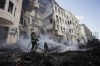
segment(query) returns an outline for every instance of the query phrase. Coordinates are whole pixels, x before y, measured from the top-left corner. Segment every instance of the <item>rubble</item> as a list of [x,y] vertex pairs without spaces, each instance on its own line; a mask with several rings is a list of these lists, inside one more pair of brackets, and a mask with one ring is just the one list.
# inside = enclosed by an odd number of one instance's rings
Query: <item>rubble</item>
[[69,51],[61,53],[56,53],[58,52],[54,53],[48,53],[42,52],[44,53],[30,52],[26,53],[24,52],[12,52],[10,49],[10,51],[5,49],[3,53],[3,48],[1,53],[0,51],[0,66],[100,66],[100,50],[99,46],[100,48],[100,43],[95,43],[94,41],[94,45],[98,45],[96,46],[91,50],[85,51]]

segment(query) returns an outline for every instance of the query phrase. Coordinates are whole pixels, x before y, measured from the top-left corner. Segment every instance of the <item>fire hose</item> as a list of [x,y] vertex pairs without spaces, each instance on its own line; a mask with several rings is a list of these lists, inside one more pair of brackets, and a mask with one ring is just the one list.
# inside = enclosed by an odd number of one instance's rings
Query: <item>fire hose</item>
[[[26,50],[27,53],[29,47],[31,43],[31,41],[28,45],[27,49]],[[38,47],[38,49],[42,50],[43,51],[45,50],[43,49]]]
[[27,49],[26,50],[27,53],[29,47],[31,43],[31,41],[28,45]]

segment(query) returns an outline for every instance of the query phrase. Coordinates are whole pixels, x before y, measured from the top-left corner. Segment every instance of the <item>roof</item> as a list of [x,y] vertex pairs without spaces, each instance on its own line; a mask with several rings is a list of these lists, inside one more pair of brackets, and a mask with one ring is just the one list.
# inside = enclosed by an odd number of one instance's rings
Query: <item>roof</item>
[[73,17],[79,21],[72,13],[73,12],[69,11],[67,12]]
[[54,0],[53,1],[58,7],[64,11],[66,10],[64,9]]
[[91,30],[84,24],[79,25],[82,26],[91,32]]

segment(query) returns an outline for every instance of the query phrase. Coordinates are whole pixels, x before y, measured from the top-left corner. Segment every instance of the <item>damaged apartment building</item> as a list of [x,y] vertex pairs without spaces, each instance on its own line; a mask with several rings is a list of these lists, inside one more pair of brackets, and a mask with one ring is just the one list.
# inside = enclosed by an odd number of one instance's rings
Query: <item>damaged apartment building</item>
[[[44,19],[43,24],[46,29],[49,33],[51,33],[55,40],[57,39],[58,42],[61,42],[62,39],[65,43],[66,41],[68,45],[69,44],[76,44],[81,43],[81,32],[80,34],[81,30],[80,26],[79,21],[70,11],[64,9],[57,4],[55,0],[52,0],[50,4],[48,4],[48,7],[50,8],[47,8],[45,14],[44,12],[43,19]],[[51,0],[47,0],[49,1]],[[64,40],[65,38],[65,41]]]
[[31,31],[34,29],[35,32],[38,36],[45,31],[47,32],[51,39],[55,39],[53,40],[59,42],[59,43],[64,42],[67,44],[76,44],[81,43],[82,36],[81,35],[81,30],[80,26],[79,21],[71,12],[65,9],[64,9],[61,7],[59,5],[55,0],[0,0],[0,33],[1,37],[0,38],[0,42],[1,44],[5,42],[5,43],[10,44],[16,43],[20,36],[24,35],[26,37],[30,37]]
[[25,37],[30,37],[30,35],[33,29],[35,31],[37,35],[40,35],[40,29],[42,26],[42,19],[40,17],[39,5],[38,0],[24,0],[23,3],[22,12],[20,24],[20,35],[27,36]]
[[84,24],[79,25],[81,26],[81,32],[82,38],[81,36],[82,40],[82,44],[87,44],[87,42],[92,40],[93,38],[92,33],[88,27]]
[[50,36],[51,39],[52,37],[55,41],[59,42],[62,42],[62,40],[68,44],[77,44],[81,42],[81,37],[80,33],[81,35],[80,31],[81,33],[80,28],[79,21],[70,11],[66,10],[59,6],[57,2],[54,0],[25,0],[28,2],[24,2],[26,1],[24,0],[23,5],[23,9],[20,25],[22,33],[24,31],[27,36],[30,36],[31,30],[34,29],[37,35],[38,33],[38,36],[41,32],[41,29],[44,28]]
[[0,0],[0,45],[5,44],[3,43],[11,44],[16,43],[16,42],[19,38],[19,29],[18,31],[19,25],[21,12],[22,4],[22,0]]

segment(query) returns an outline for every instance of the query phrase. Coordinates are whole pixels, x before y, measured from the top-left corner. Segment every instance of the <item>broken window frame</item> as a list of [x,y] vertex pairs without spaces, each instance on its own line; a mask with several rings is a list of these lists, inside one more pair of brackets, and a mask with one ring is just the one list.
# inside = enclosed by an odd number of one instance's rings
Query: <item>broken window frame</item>
[[59,25],[57,25],[57,29],[59,30]]
[[15,7],[14,16],[16,16],[16,9]]
[[7,0],[0,0],[0,8],[4,9],[6,1]]
[[10,1],[9,0],[8,12],[12,13],[13,11],[14,3]]
[[51,25],[53,22],[51,17],[49,20]]

